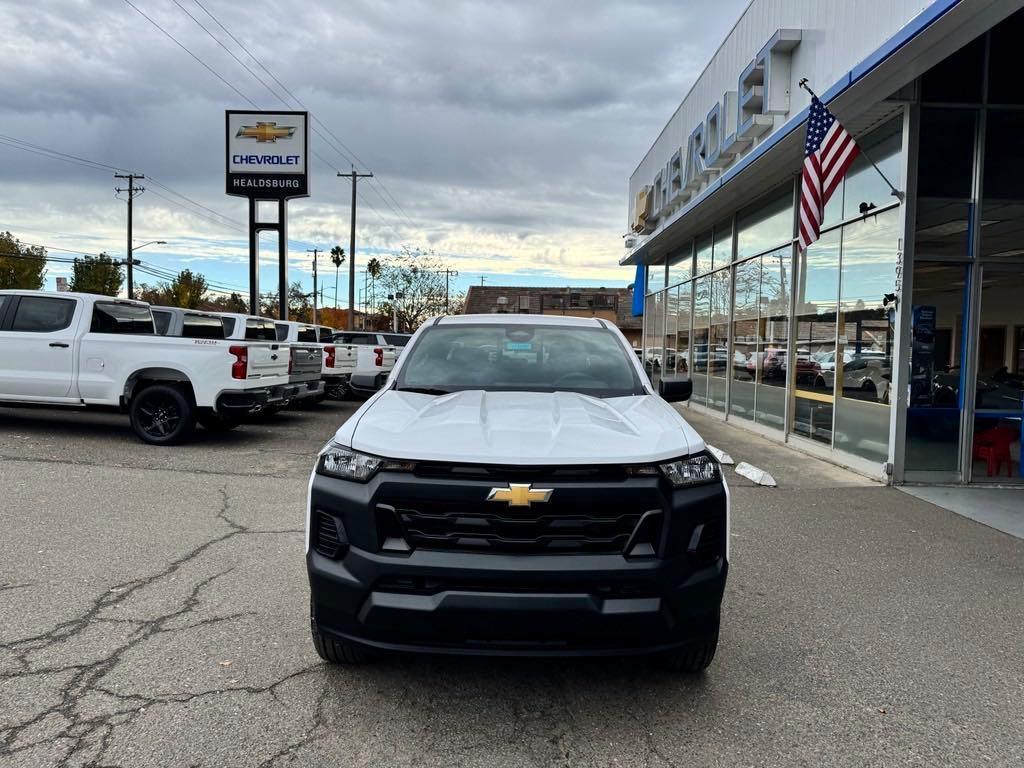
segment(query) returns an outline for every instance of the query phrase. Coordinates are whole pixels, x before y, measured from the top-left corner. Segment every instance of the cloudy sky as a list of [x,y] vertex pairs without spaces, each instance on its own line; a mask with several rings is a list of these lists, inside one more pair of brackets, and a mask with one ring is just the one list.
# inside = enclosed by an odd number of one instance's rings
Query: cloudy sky
[[[625,224],[627,178],[742,10],[747,0],[649,0],[642,2],[495,0],[310,0],[300,3],[269,0],[0,0],[0,59],[0,228],[28,242],[87,252],[125,253],[125,204],[115,197],[112,170],[52,159],[15,140],[147,175],[146,192],[136,199],[136,240],[167,240],[168,246],[149,246],[136,257],[168,271],[192,267],[223,287],[247,288],[246,202],[224,195],[224,108],[282,108],[307,108],[328,128],[312,138],[312,196],[289,204],[291,276],[310,282],[307,248],[348,245],[350,184],[334,175],[354,163],[377,174],[373,183],[361,183],[357,253],[388,253],[403,244],[435,249],[459,269],[461,286],[485,278],[489,284],[626,285],[633,274],[617,266]],[[274,290],[273,235],[265,234],[261,289]],[[53,264],[48,278],[65,273],[66,265]]]

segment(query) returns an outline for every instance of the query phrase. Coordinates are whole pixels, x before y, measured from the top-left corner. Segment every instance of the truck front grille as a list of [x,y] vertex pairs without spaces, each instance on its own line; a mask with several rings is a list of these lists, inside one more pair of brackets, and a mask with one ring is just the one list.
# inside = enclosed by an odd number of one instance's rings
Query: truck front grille
[[529,507],[486,510],[478,503],[417,500],[413,502],[395,501],[392,505],[408,542],[413,548],[458,551],[548,554],[583,553],[621,553],[645,509],[624,509],[619,506],[602,506],[560,511],[548,503]]

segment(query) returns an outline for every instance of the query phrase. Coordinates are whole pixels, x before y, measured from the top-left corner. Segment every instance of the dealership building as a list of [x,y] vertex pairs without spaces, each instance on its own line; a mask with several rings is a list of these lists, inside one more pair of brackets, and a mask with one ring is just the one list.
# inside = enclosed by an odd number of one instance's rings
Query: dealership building
[[[620,263],[637,267],[635,311],[643,310],[643,353],[652,378],[687,373],[695,386],[690,406],[867,474],[896,483],[1024,483],[1020,459],[1024,382],[1024,101],[1019,52],[1024,40],[1024,3],[995,0],[752,0],[630,177],[628,250]],[[818,242],[802,253],[795,240],[809,94],[798,86],[803,77],[863,149],[827,205]]]

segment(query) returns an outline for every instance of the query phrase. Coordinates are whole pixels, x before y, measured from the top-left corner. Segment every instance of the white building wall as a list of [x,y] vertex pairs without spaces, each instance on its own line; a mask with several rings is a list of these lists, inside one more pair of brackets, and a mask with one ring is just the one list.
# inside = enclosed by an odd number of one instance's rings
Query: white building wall
[[933,3],[928,0],[753,0],[632,175],[629,187],[629,222],[633,221],[636,194],[643,186],[650,185],[676,151],[682,147],[685,159],[688,138],[726,91],[736,91],[739,76],[778,29],[801,30],[801,42],[792,50],[790,78],[790,111],[786,114],[773,115],[773,129],[756,140],[744,153],[748,153],[809,103],[809,96],[796,85],[802,77],[807,77],[815,91],[821,94]]

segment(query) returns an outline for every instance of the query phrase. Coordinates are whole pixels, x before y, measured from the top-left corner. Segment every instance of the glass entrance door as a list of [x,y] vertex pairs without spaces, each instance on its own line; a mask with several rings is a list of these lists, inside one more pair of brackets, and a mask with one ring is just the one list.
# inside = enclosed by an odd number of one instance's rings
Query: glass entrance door
[[935,481],[961,481],[961,426],[965,397],[963,359],[965,318],[968,311],[968,286],[971,267],[967,264],[917,261],[913,267],[911,364],[909,408],[907,412],[905,470],[918,476],[912,479]]
[[979,320],[976,347],[977,373],[974,385],[974,406],[970,464],[970,480],[977,483],[1024,483],[1024,468],[1021,464],[1022,425],[1024,421],[1024,372],[1018,346],[1024,319],[1021,298],[1024,294],[1024,264],[986,264],[981,267]]

